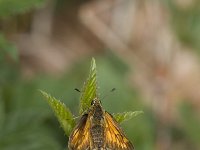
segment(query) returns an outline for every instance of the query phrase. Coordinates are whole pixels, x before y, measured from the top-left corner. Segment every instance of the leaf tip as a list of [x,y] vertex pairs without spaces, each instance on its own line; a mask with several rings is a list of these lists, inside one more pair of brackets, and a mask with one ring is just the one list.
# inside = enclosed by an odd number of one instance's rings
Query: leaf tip
[[44,96],[46,97],[48,94],[42,90],[38,89],[38,93],[39,92]]
[[95,59],[96,58],[92,57],[91,66],[91,67],[93,71],[96,67],[96,64]]

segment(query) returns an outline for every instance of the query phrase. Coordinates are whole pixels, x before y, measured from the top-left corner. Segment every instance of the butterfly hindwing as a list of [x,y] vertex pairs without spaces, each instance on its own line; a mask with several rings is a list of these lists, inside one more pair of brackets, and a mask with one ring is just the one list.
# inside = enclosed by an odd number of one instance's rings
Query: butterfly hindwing
[[90,123],[88,118],[88,114],[86,114],[82,116],[79,122],[75,128],[72,132],[69,138],[69,145],[68,145],[70,150],[85,150],[89,149],[90,145]]
[[105,112],[105,141],[106,149],[113,150],[133,150],[134,148],[130,141],[128,140],[121,129],[118,125],[117,121],[107,112]]

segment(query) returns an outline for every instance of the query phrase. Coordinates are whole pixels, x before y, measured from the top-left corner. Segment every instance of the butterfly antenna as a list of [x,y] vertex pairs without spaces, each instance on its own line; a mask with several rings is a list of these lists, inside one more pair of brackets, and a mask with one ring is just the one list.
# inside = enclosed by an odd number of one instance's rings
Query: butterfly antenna
[[116,89],[117,88],[112,88],[109,92],[102,97],[101,100],[107,97],[110,93],[115,91]]
[[77,88],[74,89],[74,90],[80,93],[82,92]]

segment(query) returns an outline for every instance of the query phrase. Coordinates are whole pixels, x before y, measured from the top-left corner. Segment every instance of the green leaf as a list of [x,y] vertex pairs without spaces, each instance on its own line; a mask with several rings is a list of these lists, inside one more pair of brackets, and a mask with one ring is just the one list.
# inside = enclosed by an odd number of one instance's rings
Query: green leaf
[[121,123],[125,121],[129,120],[138,115],[143,113],[143,111],[133,111],[135,112],[129,111],[131,112],[125,112],[121,113],[113,114],[113,116],[116,120],[117,122]]
[[46,99],[48,103],[53,110],[60,124],[64,130],[65,134],[68,135],[69,135],[75,124],[75,122],[72,114],[69,109],[65,106],[66,105],[55,98],[51,96],[45,92],[40,90],[40,91],[42,94]]
[[96,65],[95,60],[96,59],[92,58],[91,65],[90,69],[89,76],[83,87],[81,91],[82,93],[81,92],[80,105],[80,109],[79,113],[81,114],[87,110],[90,106],[92,100],[96,97],[97,97],[97,84],[96,75],[97,71],[96,70]]

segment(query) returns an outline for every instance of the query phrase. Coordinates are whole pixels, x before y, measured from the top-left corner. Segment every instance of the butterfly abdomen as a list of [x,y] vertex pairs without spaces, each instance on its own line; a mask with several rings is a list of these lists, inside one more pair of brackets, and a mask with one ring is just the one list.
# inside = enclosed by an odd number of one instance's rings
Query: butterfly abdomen
[[102,150],[102,149],[104,146],[104,130],[103,126],[99,125],[95,125],[91,127],[91,134],[93,142],[93,145],[94,149],[98,150]]

